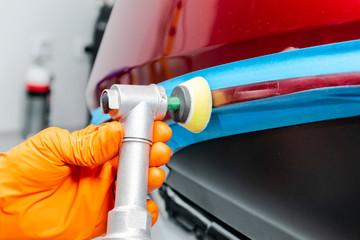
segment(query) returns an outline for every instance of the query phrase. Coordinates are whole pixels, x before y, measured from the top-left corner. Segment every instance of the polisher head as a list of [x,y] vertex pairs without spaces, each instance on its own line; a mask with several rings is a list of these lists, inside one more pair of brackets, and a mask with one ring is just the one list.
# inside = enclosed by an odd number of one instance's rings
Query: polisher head
[[185,128],[192,132],[197,133],[203,131],[206,127],[210,119],[212,108],[212,100],[210,87],[205,79],[201,77],[195,77],[175,87],[170,97],[179,98],[180,103],[179,109],[174,111],[170,111],[170,114],[173,120],[181,125]]

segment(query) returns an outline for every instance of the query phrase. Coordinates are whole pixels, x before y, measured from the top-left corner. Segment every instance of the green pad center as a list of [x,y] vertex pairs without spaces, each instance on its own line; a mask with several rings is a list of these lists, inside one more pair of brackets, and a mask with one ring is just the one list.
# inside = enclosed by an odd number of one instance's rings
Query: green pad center
[[179,109],[180,107],[180,99],[177,97],[168,97],[168,105],[167,110],[170,111],[175,111]]

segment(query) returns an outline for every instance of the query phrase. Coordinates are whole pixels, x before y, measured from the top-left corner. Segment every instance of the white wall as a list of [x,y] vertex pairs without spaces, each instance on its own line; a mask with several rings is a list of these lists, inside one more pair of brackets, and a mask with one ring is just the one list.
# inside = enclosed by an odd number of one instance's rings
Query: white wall
[[50,125],[71,129],[75,129],[83,127],[86,121],[85,89],[89,74],[89,60],[85,54],[81,56],[80,47],[91,42],[94,23],[97,15],[96,0],[0,0],[0,134],[6,132],[20,132],[23,124],[24,108],[24,75],[32,60],[34,38],[45,34],[51,36],[51,57],[47,65],[55,77],[52,87]]

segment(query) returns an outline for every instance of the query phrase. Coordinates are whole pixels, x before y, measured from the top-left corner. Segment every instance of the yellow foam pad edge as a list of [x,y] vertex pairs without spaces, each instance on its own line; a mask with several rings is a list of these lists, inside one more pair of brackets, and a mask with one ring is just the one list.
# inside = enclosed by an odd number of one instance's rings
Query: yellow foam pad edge
[[185,123],[180,124],[185,128],[192,132],[197,133],[203,131],[206,127],[210,119],[212,110],[212,99],[210,87],[205,79],[201,77],[196,77],[189,80],[179,85],[186,87],[189,91],[191,100],[191,106],[190,110],[189,115]]

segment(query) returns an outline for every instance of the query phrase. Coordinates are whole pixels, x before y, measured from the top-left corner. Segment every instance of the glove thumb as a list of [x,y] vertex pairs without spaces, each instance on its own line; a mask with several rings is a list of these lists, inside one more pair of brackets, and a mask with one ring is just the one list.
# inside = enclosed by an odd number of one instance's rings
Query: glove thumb
[[[73,165],[84,166],[95,166],[103,164],[108,161],[114,158],[118,155],[119,148],[121,144],[123,136],[123,132],[121,124],[116,121],[112,121],[114,122],[105,123],[97,127],[90,125],[89,130],[77,132],[76,134],[70,134],[70,144],[66,144],[67,146],[63,148],[64,159],[65,163]],[[83,135],[80,133],[84,133]]]

